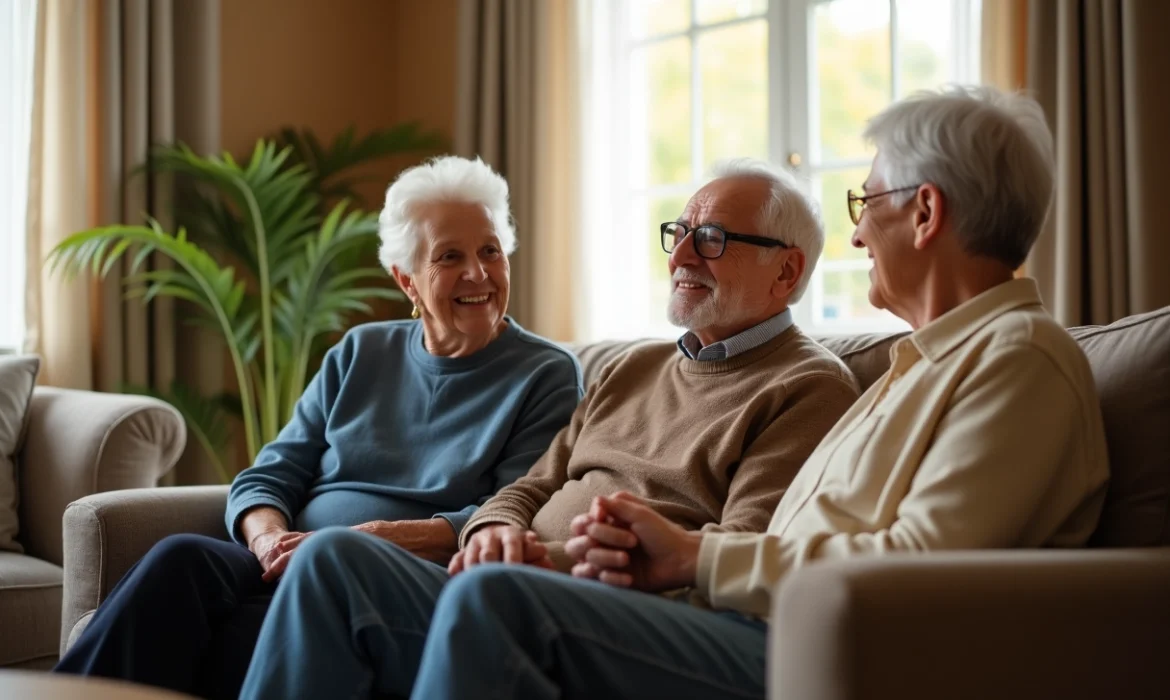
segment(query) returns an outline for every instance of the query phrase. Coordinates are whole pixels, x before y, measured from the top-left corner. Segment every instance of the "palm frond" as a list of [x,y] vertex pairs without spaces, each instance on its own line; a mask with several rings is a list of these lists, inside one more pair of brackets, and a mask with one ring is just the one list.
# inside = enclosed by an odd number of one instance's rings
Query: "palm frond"
[[337,135],[329,147],[324,147],[310,131],[300,131],[287,127],[280,130],[278,141],[292,148],[291,158],[305,166],[312,175],[313,188],[324,200],[349,199],[364,205],[354,186],[367,179],[354,177],[341,178],[340,174],[364,164],[395,155],[437,152],[447,147],[447,141],[438,131],[425,129],[419,122],[409,122],[372,131],[359,139],[352,125]]

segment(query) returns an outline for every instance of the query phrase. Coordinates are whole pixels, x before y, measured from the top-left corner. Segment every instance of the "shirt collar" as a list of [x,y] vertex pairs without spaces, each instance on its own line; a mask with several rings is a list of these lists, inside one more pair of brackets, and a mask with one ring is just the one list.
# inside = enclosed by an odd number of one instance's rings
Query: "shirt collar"
[[775,338],[792,326],[794,322],[790,308],[784,311],[732,337],[704,347],[695,334],[689,331],[679,338],[678,345],[681,352],[689,359],[701,361],[724,360],[740,355]]
[[994,287],[965,302],[922,327],[898,343],[912,343],[921,355],[932,362],[937,362],[972,336],[979,329],[1005,313],[1021,307],[1042,305],[1036,281],[1029,278],[1017,278]]

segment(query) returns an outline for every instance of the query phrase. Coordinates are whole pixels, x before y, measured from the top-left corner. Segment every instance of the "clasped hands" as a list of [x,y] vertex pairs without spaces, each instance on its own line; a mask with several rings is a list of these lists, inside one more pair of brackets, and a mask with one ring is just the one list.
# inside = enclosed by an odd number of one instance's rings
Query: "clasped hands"
[[[653,592],[694,585],[701,533],[687,531],[660,515],[637,497],[625,492],[618,492],[612,496],[595,498],[589,512],[576,516],[571,523],[572,538],[565,543],[565,553],[577,562],[572,568],[572,576],[597,580],[610,585]],[[471,537],[466,547],[451,560],[449,571],[452,575],[478,564],[489,562],[521,563],[553,569],[547,546],[532,532],[508,524],[484,527]]]

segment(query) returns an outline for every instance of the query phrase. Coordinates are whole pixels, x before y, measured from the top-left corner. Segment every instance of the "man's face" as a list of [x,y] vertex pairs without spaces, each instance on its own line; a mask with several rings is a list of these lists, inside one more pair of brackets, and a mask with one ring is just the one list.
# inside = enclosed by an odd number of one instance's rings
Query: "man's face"
[[[911,210],[913,202],[896,207],[897,200],[888,194],[868,200],[851,240],[855,247],[866,248],[873,265],[869,273],[871,287],[868,294],[870,303],[876,308],[895,310],[900,306],[899,300],[913,294],[921,274],[916,261],[922,257],[915,254]],[[889,187],[881,175],[878,166],[879,153],[863,186],[864,194],[869,195],[888,191]]]
[[[693,243],[693,234],[689,234],[675,246],[668,262],[672,285],[667,314],[670,322],[694,332],[704,346],[728,338],[778,313],[777,302],[772,289],[784,251],[768,249],[737,241],[728,241],[723,255],[715,260],[698,256]],[[729,232],[761,236],[756,221],[770,194],[770,183],[761,178],[734,177],[715,180],[702,188],[691,198],[678,221],[692,228],[707,224],[715,225]]]

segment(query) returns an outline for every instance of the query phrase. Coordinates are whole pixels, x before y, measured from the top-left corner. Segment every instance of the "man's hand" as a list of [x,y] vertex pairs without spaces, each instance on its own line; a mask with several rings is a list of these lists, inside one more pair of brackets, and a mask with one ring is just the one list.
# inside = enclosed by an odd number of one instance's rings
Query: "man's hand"
[[290,532],[282,529],[275,529],[262,532],[254,537],[248,544],[249,549],[257,558],[264,570],[262,578],[265,582],[272,582],[281,576],[287,567],[293,552],[311,533]]
[[572,523],[574,537],[566,543],[566,552],[579,562],[572,569],[573,576],[596,579],[611,585],[653,592],[692,586],[695,582],[701,533],[687,531],[660,515],[635,496],[625,492],[619,492],[610,497],[597,497],[590,513],[577,516]]
[[467,545],[453,556],[448,567],[449,574],[453,576],[458,573],[483,563],[496,562],[531,565],[549,569],[555,568],[548,556],[548,549],[538,538],[534,532],[510,525],[491,525],[478,530],[469,539]]

